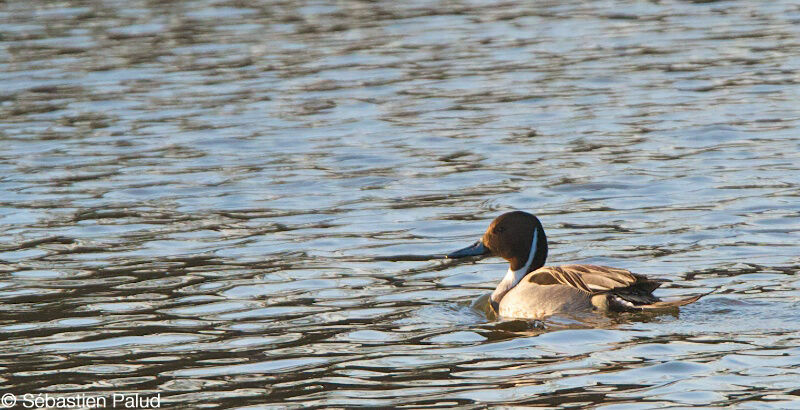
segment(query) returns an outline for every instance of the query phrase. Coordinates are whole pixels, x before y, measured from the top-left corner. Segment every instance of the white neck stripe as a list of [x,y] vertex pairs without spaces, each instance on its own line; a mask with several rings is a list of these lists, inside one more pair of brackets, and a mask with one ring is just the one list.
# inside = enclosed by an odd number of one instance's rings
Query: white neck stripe
[[513,281],[509,289],[517,285],[521,280],[528,272],[528,270],[532,263],[537,249],[538,229],[534,226],[534,232],[528,258],[525,265],[516,271],[512,271],[510,267],[508,273],[512,275]]
[[528,272],[528,270],[533,262],[537,247],[538,229],[534,226],[534,233],[528,259],[525,265],[516,271],[512,271],[510,266],[505,276],[498,285],[490,297],[492,301],[499,304],[500,301],[504,295],[519,283]]
[[537,249],[538,229],[534,226],[534,232],[528,258],[526,264],[516,272],[520,272],[524,274],[527,273],[528,268],[530,267],[532,263]]

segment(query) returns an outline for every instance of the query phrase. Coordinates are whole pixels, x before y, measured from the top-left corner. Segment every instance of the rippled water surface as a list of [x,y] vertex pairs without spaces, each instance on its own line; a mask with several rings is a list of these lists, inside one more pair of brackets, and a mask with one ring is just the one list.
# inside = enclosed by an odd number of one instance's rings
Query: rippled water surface
[[[503,404],[642,407],[707,405],[800,408],[800,104],[800,6],[794,1],[748,2],[611,1],[457,2],[11,1],[0,4],[0,392],[68,394],[162,393],[162,405],[219,407],[300,406],[480,406]],[[472,243],[496,215],[516,208],[539,214],[550,239],[550,264],[595,262],[672,280],[656,294],[670,297],[718,290],[675,314],[513,321],[489,318],[478,300],[492,289],[507,268],[501,261],[387,261],[385,255],[442,253]]]

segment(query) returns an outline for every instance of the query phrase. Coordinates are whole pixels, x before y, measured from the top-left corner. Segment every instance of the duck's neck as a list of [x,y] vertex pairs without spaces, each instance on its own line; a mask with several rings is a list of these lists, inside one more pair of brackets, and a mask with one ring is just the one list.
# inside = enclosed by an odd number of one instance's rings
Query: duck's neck
[[491,295],[491,301],[496,311],[503,296],[519,283],[528,273],[537,269],[543,266],[545,262],[547,254],[547,241],[543,230],[540,225],[535,227],[529,252],[527,259],[523,266],[513,269],[515,266],[512,262],[506,274]]

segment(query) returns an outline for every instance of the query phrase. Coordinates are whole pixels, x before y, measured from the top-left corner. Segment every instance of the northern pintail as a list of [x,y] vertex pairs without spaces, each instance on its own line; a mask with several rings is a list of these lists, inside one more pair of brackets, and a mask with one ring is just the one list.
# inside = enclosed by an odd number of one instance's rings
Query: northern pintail
[[544,266],[548,251],[547,239],[542,225],[536,216],[522,211],[504,213],[493,220],[480,240],[470,246],[447,255],[448,258],[458,258],[470,256],[489,255],[501,257],[509,262],[508,271],[491,295],[490,302],[496,313],[501,317],[538,319],[560,313],[577,313],[593,311],[605,312],[614,311],[637,311],[673,308],[694,302],[703,295],[672,301],[663,301],[651,293],[665,281],[645,277],[627,270],[587,264],[575,264],[556,266]]

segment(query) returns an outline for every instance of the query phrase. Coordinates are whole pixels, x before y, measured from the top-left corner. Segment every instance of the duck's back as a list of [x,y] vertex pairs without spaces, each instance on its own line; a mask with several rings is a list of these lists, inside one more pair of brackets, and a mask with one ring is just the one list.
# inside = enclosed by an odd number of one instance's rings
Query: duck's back
[[570,286],[592,294],[614,291],[620,291],[624,289],[634,288],[643,292],[650,293],[660,286],[664,281],[650,279],[642,275],[636,274],[624,269],[614,268],[596,265],[580,264],[572,264],[556,266],[545,266],[530,273],[522,280],[541,285],[553,285],[558,284]]
[[542,267],[528,274],[501,299],[499,306],[499,315],[507,317],[532,318],[540,318],[560,313],[575,313],[596,310],[607,311],[638,310],[651,306],[661,301],[651,293],[663,282],[649,279],[626,270],[595,265],[563,265]]

